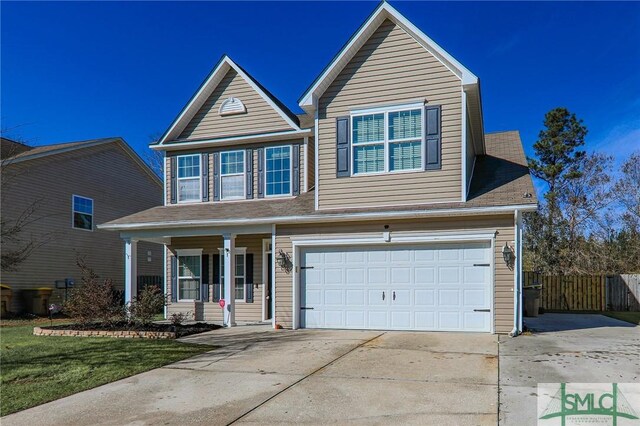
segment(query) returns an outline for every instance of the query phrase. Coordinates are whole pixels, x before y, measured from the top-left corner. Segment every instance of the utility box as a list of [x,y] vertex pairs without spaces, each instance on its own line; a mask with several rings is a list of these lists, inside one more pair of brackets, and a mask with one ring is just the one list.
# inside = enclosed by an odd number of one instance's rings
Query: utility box
[[1,304],[0,315],[4,317],[8,314],[11,308],[12,293],[12,289],[8,286],[4,285],[0,285],[0,302]]
[[49,316],[49,303],[53,290],[54,289],[44,287],[42,288],[35,288],[22,290],[25,308],[28,313],[43,316]]

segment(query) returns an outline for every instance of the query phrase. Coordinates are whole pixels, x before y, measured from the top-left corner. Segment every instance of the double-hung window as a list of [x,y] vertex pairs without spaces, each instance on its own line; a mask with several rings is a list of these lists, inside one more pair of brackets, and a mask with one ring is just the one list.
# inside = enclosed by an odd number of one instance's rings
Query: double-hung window
[[178,254],[178,301],[191,301],[200,300],[201,266],[201,255],[182,255]]
[[239,150],[237,151],[221,152],[220,157],[220,173],[221,199],[225,200],[234,199],[240,199],[245,198],[245,150]]
[[373,113],[352,114],[352,142],[353,174],[380,173],[422,169],[424,142],[422,119],[423,113],[423,107],[417,107],[392,109]]
[[76,229],[93,230],[93,199],[74,195],[72,197],[72,227]]
[[177,176],[178,198],[178,202],[192,202],[201,200],[201,154],[195,154],[191,155],[177,156]]
[[[236,253],[235,258],[235,271],[234,294],[234,299],[237,301],[246,301],[246,295],[245,287],[246,281],[246,248],[235,248],[240,253]],[[220,249],[220,282],[224,284],[224,277],[225,273],[224,266],[224,250]],[[220,292],[224,295],[224,289]]]
[[291,195],[292,166],[291,161],[291,146],[281,146],[279,147],[267,147],[265,150],[265,171],[266,175],[265,180],[265,192],[266,196],[274,196]]

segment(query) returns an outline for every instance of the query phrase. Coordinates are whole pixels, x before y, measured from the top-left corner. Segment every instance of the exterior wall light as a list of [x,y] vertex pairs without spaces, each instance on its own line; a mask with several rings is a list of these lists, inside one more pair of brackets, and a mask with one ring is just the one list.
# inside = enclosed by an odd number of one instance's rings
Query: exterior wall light
[[514,265],[515,261],[515,253],[513,247],[510,247],[505,241],[505,244],[502,249],[502,253],[505,264],[507,265],[510,270],[513,270]]
[[279,267],[283,269],[287,272],[290,272],[292,269],[292,263],[289,255],[281,249],[280,249],[277,255],[276,260],[277,263]]

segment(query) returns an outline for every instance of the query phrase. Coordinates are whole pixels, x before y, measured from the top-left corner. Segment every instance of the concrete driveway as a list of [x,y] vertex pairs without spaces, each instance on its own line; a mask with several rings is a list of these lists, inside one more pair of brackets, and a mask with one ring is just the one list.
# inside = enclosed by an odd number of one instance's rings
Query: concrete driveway
[[640,366],[638,355],[640,351],[640,328],[631,324],[600,315],[554,314],[548,313],[535,318],[527,318],[526,324],[535,331],[532,335],[524,335],[514,339],[504,336],[500,336],[500,425],[523,425],[536,424],[537,396],[537,384],[569,382],[578,383],[637,383],[640,379]]
[[205,354],[11,415],[2,419],[2,426],[19,425],[164,424],[206,423],[210,424],[250,423],[271,424],[289,423],[340,424],[493,424],[497,422],[498,389],[497,336],[483,334],[379,332],[365,331],[273,331],[267,326],[249,326],[220,330],[186,338],[186,341],[216,344],[219,348]]

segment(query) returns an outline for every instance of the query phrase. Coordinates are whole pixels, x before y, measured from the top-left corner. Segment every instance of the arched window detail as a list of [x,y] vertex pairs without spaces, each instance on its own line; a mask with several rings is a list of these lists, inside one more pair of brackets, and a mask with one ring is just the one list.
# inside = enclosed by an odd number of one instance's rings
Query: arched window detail
[[230,97],[223,102],[220,107],[219,112],[221,116],[229,115],[246,113],[246,107],[239,98]]

